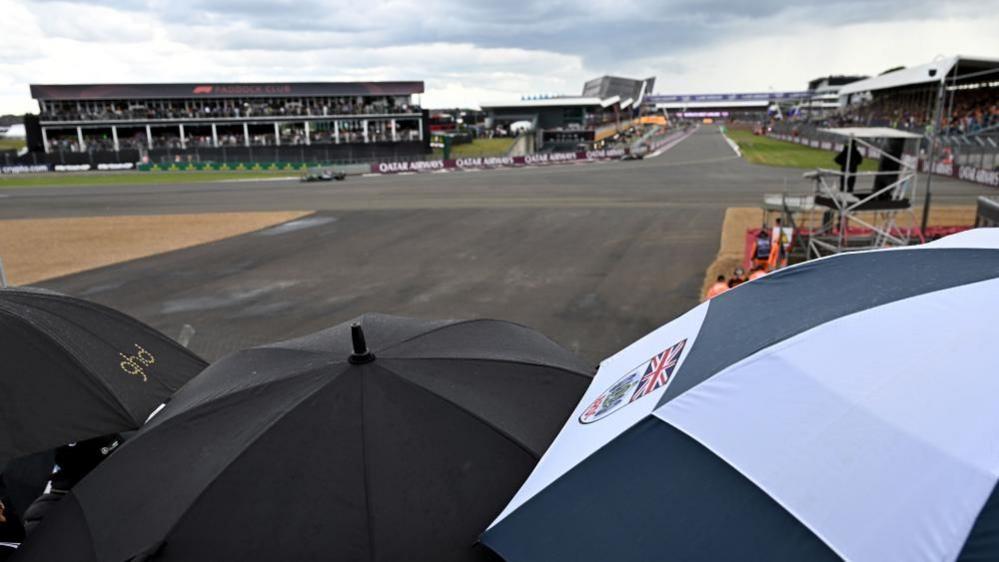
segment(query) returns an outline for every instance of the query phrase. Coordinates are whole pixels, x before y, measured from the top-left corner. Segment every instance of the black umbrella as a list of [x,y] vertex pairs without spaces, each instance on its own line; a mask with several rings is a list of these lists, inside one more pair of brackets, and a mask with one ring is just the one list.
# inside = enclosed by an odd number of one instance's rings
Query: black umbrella
[[0,499],[5,503],[7,510],[20,519],[34,500],[43,494],[49,482],[55,462],[55,455],[53,449],[11,460],[7,463],[0,475]]
[[9,459],[89,438],[135,429],[141,425],[152,411],[182,385],[206,366],[205,362],[164,335],[137,320],[104,306],[46,291],[19,288],[0,290],[0,470]]
[[302,338],[238,352],[218,361],[184,387],[140,432],[82,481],[39,526],[19,552],[22,560],[121,561],[143,556],[158,560],[412,560],[416,561],[483,560],[492,555],[475,545],[477,536],[495,517],[536,464],[591,380],[591,367],[544,336],[518,325],[492,320],[428,322],[370,314],[361,319],[365,330],[345,324]]

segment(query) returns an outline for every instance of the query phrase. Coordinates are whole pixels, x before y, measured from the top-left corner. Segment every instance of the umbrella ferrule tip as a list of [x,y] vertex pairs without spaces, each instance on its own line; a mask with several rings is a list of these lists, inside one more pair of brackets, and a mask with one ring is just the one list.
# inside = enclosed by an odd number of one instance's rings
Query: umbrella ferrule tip
[[367,347],[362,327],[358,322],[351,325],[352,352],[348,359],[351,364],[363,364],[368,363],[374,360],[375,356]]

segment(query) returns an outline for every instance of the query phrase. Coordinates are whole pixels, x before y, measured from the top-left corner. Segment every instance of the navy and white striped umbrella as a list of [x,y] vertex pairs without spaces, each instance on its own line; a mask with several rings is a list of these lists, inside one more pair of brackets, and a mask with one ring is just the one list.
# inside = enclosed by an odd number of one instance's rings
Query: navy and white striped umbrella
[[741,286],[699,306],[604,361],[588,392],[525,484],[481,539],[509,562],[555,561],[748,560],[999,560],[999,229],[978,229],[919,247],[845,254],[787,268]]

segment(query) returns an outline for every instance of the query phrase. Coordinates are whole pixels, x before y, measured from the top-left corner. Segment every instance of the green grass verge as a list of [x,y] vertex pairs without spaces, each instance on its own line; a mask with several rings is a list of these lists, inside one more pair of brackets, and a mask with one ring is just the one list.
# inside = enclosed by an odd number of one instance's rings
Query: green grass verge
[[[840,167],[833,161],[837,153],[761,136],[753,135],[750,131],[729,129],[726,134],[739,145],[744,159],[751,163],[782,167],[809,169],[819,168],[836,169]],[[876,160],[864,159],[859,169],[863,171],[876,171],[878,164]]]
[[19,150],[26,146],[26,141],[22,139],[0,139],[0,150]]
[[284,171],[251,171],[229,172],[186,171],[178,172],[163,172],[63,173],[54,172],[42,174],[0,176],[0,188],[13,187],[54,187],[77,186],[130,185],[176,184],[181,183],[204,183],[228,180],[289,177],[296,176],[301,172],[290,170]]
[[[489,156],[501,156],[506,154],[512,146],[515,139],[511,138],[474,139],[471,143],[460,144],[452,146],[451,153],[451,158],[459,158]],[[443,157],[443,149],[434,149],[434,155],[438,157]]]

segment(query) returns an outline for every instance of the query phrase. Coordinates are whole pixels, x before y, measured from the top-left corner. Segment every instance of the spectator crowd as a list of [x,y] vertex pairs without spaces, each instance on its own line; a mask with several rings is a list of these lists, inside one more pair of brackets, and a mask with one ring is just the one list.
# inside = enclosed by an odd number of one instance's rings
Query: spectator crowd
[[409,96],[346,96],[338,97],[280,98],[219,98],[165,99],[136,101],[116,100],[88,101],[44,101],[40,117],[42,121],[87,121],[177,119],[238,118],[353,115],[408,114],[420,112],[420,107],[411,104]]
[[[819,121],[817,125],[838,127],[849,126],[884,126],[914,131],[920,133],[932,131],[937,90],[936,86],[928,87],[923,86],[894,93],[878,95],[868,102],[849,107],[842,112]],[[953,90],[947,94],[941,118],[941,132],[950,135],[962,135],[973,134],[999,127],[999,85]]]
[[[280,123],[277,138],[272,124],[253,124],[248,126],[249,137],[245,136],[242,124],[217,124],[218,146],[289,146],[311,144],[348,144],[365,142],[364,119],[341,120],[335,132],[332,121],[311,120],[308,134],[302,122]],[[82,151],[75,127],[59,128],[50,127],[47,134],[48,152],[114,151],[114,141],[110,126],[100,127],[83,127],[84,145]],[[153,148],[169,148],[173,149],[207,147],[216,146],[209,124],[185,125],[183,143],[178,125],[153,125],[151,129]],[[367,143],[420,141],[419,123],[413,118],[397,120],[394,139],[390,121],[383,118],[368,120]],[[118,126],[118,150],[149,148],[144,126]]]

